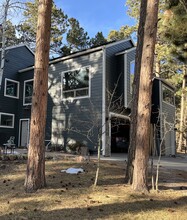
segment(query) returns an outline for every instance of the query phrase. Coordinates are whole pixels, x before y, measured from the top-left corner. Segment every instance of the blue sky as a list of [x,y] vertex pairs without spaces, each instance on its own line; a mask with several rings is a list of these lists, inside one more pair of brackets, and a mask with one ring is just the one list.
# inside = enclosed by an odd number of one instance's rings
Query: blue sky
[[54,0],[55,4],[63,10],[68,16],[69,17],[73,17],[77,19],[82,27],[83,27],[86,32],[87,30],[89,37],[94,37],[98,31],[102,31],[105,37],[107,37],[109,32],[112,30],[119,30],[121,26],[134,24],[133,23],[133,19],[128,16],[126,12],[127,12],[127,8],[125,5],[125,0],[92,0],[94,1],[86,0]]

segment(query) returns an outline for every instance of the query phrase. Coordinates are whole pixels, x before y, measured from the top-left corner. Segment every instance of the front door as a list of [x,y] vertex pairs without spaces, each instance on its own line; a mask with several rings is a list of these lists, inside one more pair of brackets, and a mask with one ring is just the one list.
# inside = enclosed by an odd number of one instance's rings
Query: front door
[[31,120],[27,119],[21,119],[20,122],[20,138],[19,145],[22,147],[26,147],[28,146],[29,138],[29,121]]

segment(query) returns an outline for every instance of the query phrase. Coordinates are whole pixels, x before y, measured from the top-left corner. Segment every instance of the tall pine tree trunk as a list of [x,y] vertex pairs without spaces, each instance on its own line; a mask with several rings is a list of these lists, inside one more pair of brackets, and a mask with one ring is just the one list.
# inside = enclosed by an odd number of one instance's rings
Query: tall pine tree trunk
[[178,148],[181,152],[183,149],[183,144],[184,128],[184,119],[185,117],[184,118],[185,103],[184,105],[185,99],[185,94],[186,96],[185,92],[186,94],[185,90],[187,79],[187,67],[185,64],[183,67],[183,75],[182,90],[181,98],[180,119],[180,125],[179,132],[180,130],[179,137],[179,141]]
[[1,55],[0,70],[0,91],[2,87],[2,82],[4,71],[5,56],[6,40],[6,27],[8,12],[8,10],[10,6],[10,0],[6,0],[4,6],[3,11],[4,9],[3,13],[2,18],[3,16],[2,29],[2,36],[1,40],[2,38],[1,47]]
[[30,129],[30,140],[28,154],[27,170],[25,182],[25,188],[26,192],[34,192],[38,189],[46,186],[45,171],[45,136],[46,116],[47,108],[48,86],[48,74],[49,56],[50,34],[51,20],[51,16],[52,0],[39,0],[38,13],[37,33],[36,40],[35,68],[34,69],[34,84],[32,102],[31,122]]
[[137,62],[140,62],[139,83],[138,103],[137,108],[137,115],[136,138],[136,147],[134,165],[133,182],[132,186],[134,190],[139,191],[148,191],[147,184],[147,173],[149,154],[150,132],[151,103],[153,72],[154,54],[156,39],[157,24],[158,16],[158,8],[159,0],[141,0],[141,6],[140,21],[139,25],[143,30],[142,38],[137,39],[143,44],[142,49],[140,56],[142,58]]

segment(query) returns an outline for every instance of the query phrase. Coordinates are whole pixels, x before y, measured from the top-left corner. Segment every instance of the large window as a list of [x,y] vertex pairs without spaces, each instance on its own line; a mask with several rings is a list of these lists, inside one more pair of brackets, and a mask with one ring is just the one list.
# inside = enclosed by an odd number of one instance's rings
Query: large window
[[167,87],[163,85],[163,101],[173,105],[175,104],[174,96],[174,92],[170,89]]
[[4,113],[0,112],[0,127],[9,128],[14,128],[14,114],[12,114]]
[[33,86],[33,78],[32,80],[28,80],[24,81],[24,86],[23,101],[23,105],[31,105],[32,103]]
[[8,79],[6,77],[5,82],[5,84],[4,95],[8,97],[15,98],[19,98],[19,82],[14,80]]
[[62,98],[74,98],[85,97],[89,96],[89,67],[84,67],[82,68],[76,70],[70,71],[69,71],[62,73]]

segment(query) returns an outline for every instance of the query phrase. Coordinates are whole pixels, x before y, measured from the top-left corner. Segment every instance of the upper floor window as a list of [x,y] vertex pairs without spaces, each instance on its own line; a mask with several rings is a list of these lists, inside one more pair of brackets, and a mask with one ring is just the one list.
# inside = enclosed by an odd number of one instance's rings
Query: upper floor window
[[163,85],[163,101],[173,105],[175,104],[174,96],[174,92],[170,89],[167,87]]
[[8,79],[6,77],[5,82],[5,84],[4,95],[8,97],[15,98],[19,98],[19,82],[14,80]]
[[24,81],[24,85],[23,100],[23,105],[31,105],[32,103],[33,86],[33,79],[29,80]]
[[89,96],[89,67],[85,67],[71,71],[63,72],[62,75],[62,98],[74,98],[85,97]]
[[132,95],[132,87],[134,78],[135,66],[135,61],[134,60],[130,62],[130,92]]
[[14,114],[4,113],[0,112],[0,127],[9,128],[14,128]]

